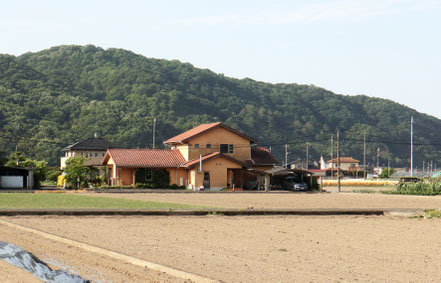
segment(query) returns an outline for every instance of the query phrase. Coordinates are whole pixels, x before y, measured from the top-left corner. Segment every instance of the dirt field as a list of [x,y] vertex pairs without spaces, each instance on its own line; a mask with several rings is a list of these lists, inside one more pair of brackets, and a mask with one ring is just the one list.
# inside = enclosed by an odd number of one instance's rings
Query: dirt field
[[[349,216],[329,217],[242,217],[207,216],[201,217],[18,217],[1,219],[31,227],[161,264],[227,282],[343,282],[354,281],[421,282],[441,282],[441,237],[441,221],[437,220],[384,217],[353,217]],[[48,241],[29,234],[1,228],[0,238],[22,246],[45,260],[63,265],[85,277],[94,280],[122,282],[180,281],[160,273],[146,270],[54,242]]]
[[426,196],[410,196],[396,195],[374,194],[340,193],[329,193],[311,194],[282,192],[280,193],[230,193],[226,194],[220,193],[210,193],[188,194],[179,193],[163,194],[152,193],[142,194],[98,194],[106,197],[125,198],[132,199],[158,201],[163,202],[181,203],[214,207],[218,207],[242,209],[251,208],[256,209],[269,208],[273,209],[318,208],[419,208],[424,209],[441,208],[441,196],[430,197]]
[[38,279],[31,275],[26,271],[20,269],[2,260],[0,260],[0,278],[2,282],[7,282],[28,283],[40,283],[43,281],[38,280]]

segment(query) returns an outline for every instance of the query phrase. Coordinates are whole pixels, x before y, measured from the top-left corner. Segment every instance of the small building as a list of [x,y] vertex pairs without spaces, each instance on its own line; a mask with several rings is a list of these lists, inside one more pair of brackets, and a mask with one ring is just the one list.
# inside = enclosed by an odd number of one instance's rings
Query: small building
[[0,189],[32,189],[34,186],[34,182],[33,169],[31,168],[12,167],[4,166],[0,166]]
[[102,163],[108,149],[113,148],[120,148],[119,146],[113,143],[102,138],[95,137],[84,140],[73,144],[62,149],[64,156],[60,158],[60,168],[64,169],[66,165],[66,160],[72,157],[77,156],[82,156],[86,159],[85,166],[102,166]]

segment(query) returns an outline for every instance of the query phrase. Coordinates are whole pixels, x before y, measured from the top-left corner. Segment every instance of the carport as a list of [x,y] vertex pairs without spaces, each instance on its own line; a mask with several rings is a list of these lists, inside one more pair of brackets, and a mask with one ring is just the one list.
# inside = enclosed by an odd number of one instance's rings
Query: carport
[[299,169],[293,169],[281,167],[277,167],[266,171],[263,171],[270,176],[270,180],[271,188],[278,187],[276,186],[281,185],[282,181],[283,180],[287,177],[292,176],[296,176],[298,177],[306,183],[307,183],[310,189],[312,188],[312,173],[308,171]]

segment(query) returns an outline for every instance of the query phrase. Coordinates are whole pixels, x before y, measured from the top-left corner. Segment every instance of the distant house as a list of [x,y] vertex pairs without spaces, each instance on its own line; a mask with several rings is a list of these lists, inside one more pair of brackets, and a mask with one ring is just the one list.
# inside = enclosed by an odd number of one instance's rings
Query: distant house
[[108,148],[119,148],[119,146],[102,138],[93,137],[73,144],[62,149],[64,156],[60,158],[60,168],[64,169],[66,165],[66,160],[72,157],[77,156],[82,156],[87,159],[85,163],[86,166],[102,166],[102,163]]
[[258,140],[245,134],[222,123],[203,124],[169,139],[163,143],[170,149],[108,149],[107,154],[103,162],[108,168],[107,182],[112,185],[133,185],[137,183],[150,182],[154,180],[155,175],[165,171],[169,172],[170,184],[192,188],[214,188],[243,187],[246,180],[245,172],[250,168],[267,169],[278,163],[268,150],[254,146]]
[[[352,158],[353,157],[340,157],[340,166],[341,170],[354,170],[354,168],[359,168],[359,165],[360,161]],[[338,159],[336,158],[333,159],[328,161],[329,167],[327,168],[337,168],[337,165]]]

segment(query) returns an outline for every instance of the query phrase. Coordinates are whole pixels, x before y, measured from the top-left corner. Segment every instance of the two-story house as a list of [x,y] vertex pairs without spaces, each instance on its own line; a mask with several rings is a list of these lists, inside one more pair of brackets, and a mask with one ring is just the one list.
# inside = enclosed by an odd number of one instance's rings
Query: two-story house
[[60,168],[64,169],[66,165],[66,160],[72,157],[77,156],[82,156],[86,159],[85,166],[102,166],[102,162],[108,149],[111,148],[118,148],[119,146],[102,138],[96,137],[91,138],[75,143],[64,148],[61,150],[64,152],[64,156],[60,158]]
[[[359,166],[360,161],[352,158],[350,157],[340,157],[340,166],[341,170],[350,170],[356,168],[360,167]],[[338,159],[336,158],[333,159],[328,161],[327,163],[329,166],[329,168],[337,168],[337,165]]]
[[268,150],[254,146],[257,140],[218,121],[217,123],[203,124],[167,140],[163,143],[170,149],[109,149],[103,164],[108,166],[108,183],[114,185],[132,185],[143,180],[152,180],[154,170],[162,169],[168,171],[170,178],[170,184],[192,188],[223,188],[235,186],[240,188],[243,184],[243,171],[251,167],[260,170],[266,170],[278,163]]

